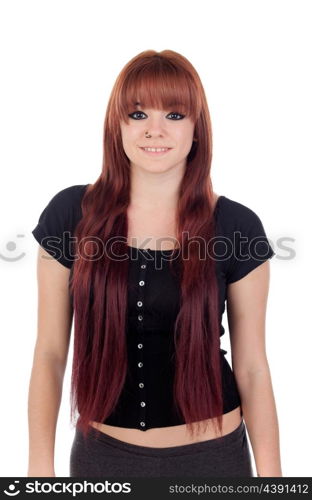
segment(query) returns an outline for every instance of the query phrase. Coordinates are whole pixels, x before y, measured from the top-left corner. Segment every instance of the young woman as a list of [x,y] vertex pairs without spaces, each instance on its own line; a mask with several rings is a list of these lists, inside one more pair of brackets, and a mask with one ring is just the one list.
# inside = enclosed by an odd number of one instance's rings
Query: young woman
[[[70,458],[70,476],[87,477],[170,477],[234,477],[253,476],[245,423],[250,438],[258,476],[281,476],[278,423],[265,345],[265,320],[269,283],[269,259],[274,255],[259,217],[251,208],[213,191],[211,179],[212,132],[208,107],[202,84],[196,70],[184,56],[169,50],[158,52],[150,50],[139,54],[127,63],[117,78],[109,100],[104,126],[104,154],[102,172],[94,184],[74,185],[61,190],[49,201],[32,233],[39,243],[38,264],[39,311],[38,316],[38,334],[29,394],[29,476],[53,476],[55,431],[73,317],[74,321],[74,347],[71,386],[71,417],[79,416]],[[225,333],[221,319],[227,304],[232,360],[231,368],[220,345],[220,337]]]

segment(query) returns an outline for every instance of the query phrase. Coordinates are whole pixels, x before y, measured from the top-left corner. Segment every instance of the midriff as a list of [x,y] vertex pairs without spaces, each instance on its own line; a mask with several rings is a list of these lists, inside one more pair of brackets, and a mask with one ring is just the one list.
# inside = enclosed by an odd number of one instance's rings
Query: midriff
[[213,426],[209,425],[204,433],[202,432],[192,438],[186,429],[186,425],[181,425],[157,428],[153,428],[143,431],[138,429],[118,427],[99,423],[94,421],[90,421],[91,426],[110,436],[128,443],[142,446],[159,447],[165,447],[178,446],[218,438],[227,434],[235,430],[240,424],[242,420],[240,406],[229,412],[222,415],[222,434],[216,433]]

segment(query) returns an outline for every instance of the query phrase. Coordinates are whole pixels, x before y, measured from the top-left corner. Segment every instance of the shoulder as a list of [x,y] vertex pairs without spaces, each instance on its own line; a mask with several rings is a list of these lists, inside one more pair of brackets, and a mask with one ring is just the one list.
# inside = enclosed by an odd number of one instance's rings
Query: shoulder
[[83,196],[89,184],[84,185],[73,185],[62,189],[54,194],[46,203],[46,205],[39,219],[46,218],[50,218],[55,220],[55,222],[61,222],[61,221],[73,223],[82,216],[81,203]]
[[47,235],[59,235],[65,231],[73,231],[77,223],[82,216],[81,201],[88,185],[73,185],[62,189],[57,192],[50,198],[46,199],[41,211],[37,225],[32,233],[38,240]]
[[77,224],[82,216],[81,201],[88,185],[73,185],[62,189],[52,196],[43,209],[40,215],[36,227],[32,230],[32,234],[41,246],[49,253],[67,267],[71,267],[72,263],[70,256],[70,243],[67,235],[73,235]]
[[261,223],[260,217],[256,211],[252,208],[240,202],[227,197],[228,196],[221,195],[218,200],[217,205],[217,220],[220,226],[225,230],[238,228],[249,227],[252,225]]
[[224,196],[219,199],[217,218],[216,217],[217,236],[230,245],[226,247],[226,251],[220,252],[221,256],[226,255],[226,257],[222,258],[227,284],[235,282],[243,277],[266,260],[272,258],[275,254],[268,238],[264,227],[262,221],[257,213],[250,207]]
[[73,185],[62,189],[55,194],[53,196],[49,202],[57,207],[73,206],[79,205],[86,190],[89,184],[84,185]]

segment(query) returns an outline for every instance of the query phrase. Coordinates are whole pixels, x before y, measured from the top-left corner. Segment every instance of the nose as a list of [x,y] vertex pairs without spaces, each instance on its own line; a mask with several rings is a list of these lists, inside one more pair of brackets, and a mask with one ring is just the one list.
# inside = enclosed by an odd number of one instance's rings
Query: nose
[[152,137],[154,137],[158,135],[165,135],[166,131],[166,119],[163,115],[162,117],[163,112],[162,112],[158,114],[154,114],[153,116],[149,116],[147,120],[145,120],[145,128]]

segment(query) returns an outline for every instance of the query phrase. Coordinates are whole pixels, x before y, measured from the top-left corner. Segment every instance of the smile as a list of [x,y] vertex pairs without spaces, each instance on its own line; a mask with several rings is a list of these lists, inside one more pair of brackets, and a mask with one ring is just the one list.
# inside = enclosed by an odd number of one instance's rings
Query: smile
[[146,154],[153,155],[163,155],[172,149],[170,148],[158,148],[146,147],[148,148],[141,147],[140,149],[146,153]]

